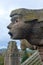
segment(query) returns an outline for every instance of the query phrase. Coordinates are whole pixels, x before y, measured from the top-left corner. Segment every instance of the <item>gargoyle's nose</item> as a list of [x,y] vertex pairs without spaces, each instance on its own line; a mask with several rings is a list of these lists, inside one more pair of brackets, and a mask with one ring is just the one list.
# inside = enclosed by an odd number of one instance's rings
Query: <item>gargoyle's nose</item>
[[9,29],[11,29],[11,27],[9,26],[6,27]]

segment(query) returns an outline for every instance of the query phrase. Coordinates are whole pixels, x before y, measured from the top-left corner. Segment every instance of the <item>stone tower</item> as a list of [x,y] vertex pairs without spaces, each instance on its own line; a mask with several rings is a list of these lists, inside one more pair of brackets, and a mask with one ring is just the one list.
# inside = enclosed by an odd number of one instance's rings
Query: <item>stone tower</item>
[[5,55],[4,61],[4,65],[20,65],[20,60],[19,62],[20,59],[19,52],[17,48],[16,42],[14,41],[10,41],[8,45],[8,47],[7,51]]

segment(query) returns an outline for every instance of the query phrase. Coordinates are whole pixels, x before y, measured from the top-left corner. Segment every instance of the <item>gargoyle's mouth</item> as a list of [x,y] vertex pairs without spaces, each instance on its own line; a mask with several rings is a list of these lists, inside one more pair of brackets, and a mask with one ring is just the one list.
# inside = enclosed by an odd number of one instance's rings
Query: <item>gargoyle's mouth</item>
[[8,34],[12,37],[13,35],[10,31]]

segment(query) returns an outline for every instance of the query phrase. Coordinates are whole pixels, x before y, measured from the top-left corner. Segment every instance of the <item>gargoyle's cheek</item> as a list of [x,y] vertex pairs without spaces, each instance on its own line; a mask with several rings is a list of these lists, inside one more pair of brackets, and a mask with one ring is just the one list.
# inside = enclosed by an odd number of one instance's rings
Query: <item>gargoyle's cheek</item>
[[11,31],[13,35],[13,39],[19,39],[23,38],[23,34],[24,35],[22,30],[20,29],[15,29],[11,30]]

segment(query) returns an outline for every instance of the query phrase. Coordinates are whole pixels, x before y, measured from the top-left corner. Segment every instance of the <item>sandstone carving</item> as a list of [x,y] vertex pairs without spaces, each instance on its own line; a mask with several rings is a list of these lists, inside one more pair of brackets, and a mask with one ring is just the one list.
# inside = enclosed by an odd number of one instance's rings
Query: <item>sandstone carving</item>
[[10,41],[8,45],[8,48],[5,54],[4,63],[4,65],[13,65],[11,64],[16,65],[18,65],[16,64],[20,65],[20,56],[19,52],[17,48],[16,42],[14,41]]
[[22,50],[25,50],[27,48],[31,48],[29,49],[35,50],[37,47],[35,45],[31,45],[26,39],[22,39],[20,44],[22,44],[20,46]]
[[11,19],[11,23],[9,24],[8,29],[10,30],[9,34],[10,34],[12,39],[27,39],[28,40],[30,44],[35,45],[43,45],[43,43],[40,42],[43,40],[43,20],[41,19],[43,16],[42,17],[43,12],[41,10],[37,11],[39,10],[34,10],[22,9],[18,9],[13,11],[12,11],[10,15]]
[[10,30],[9,33],[12,39],[16,39],[17,41],[17,39],[21,40],[22,39],[26,39],[31,45],[35,45],[40,48],[41,45],[43,48],[43,10],[32,10],[21,8],[19,9],[13,10],[10,15],[11,19],[11,23],[9,24],[7,28]]

